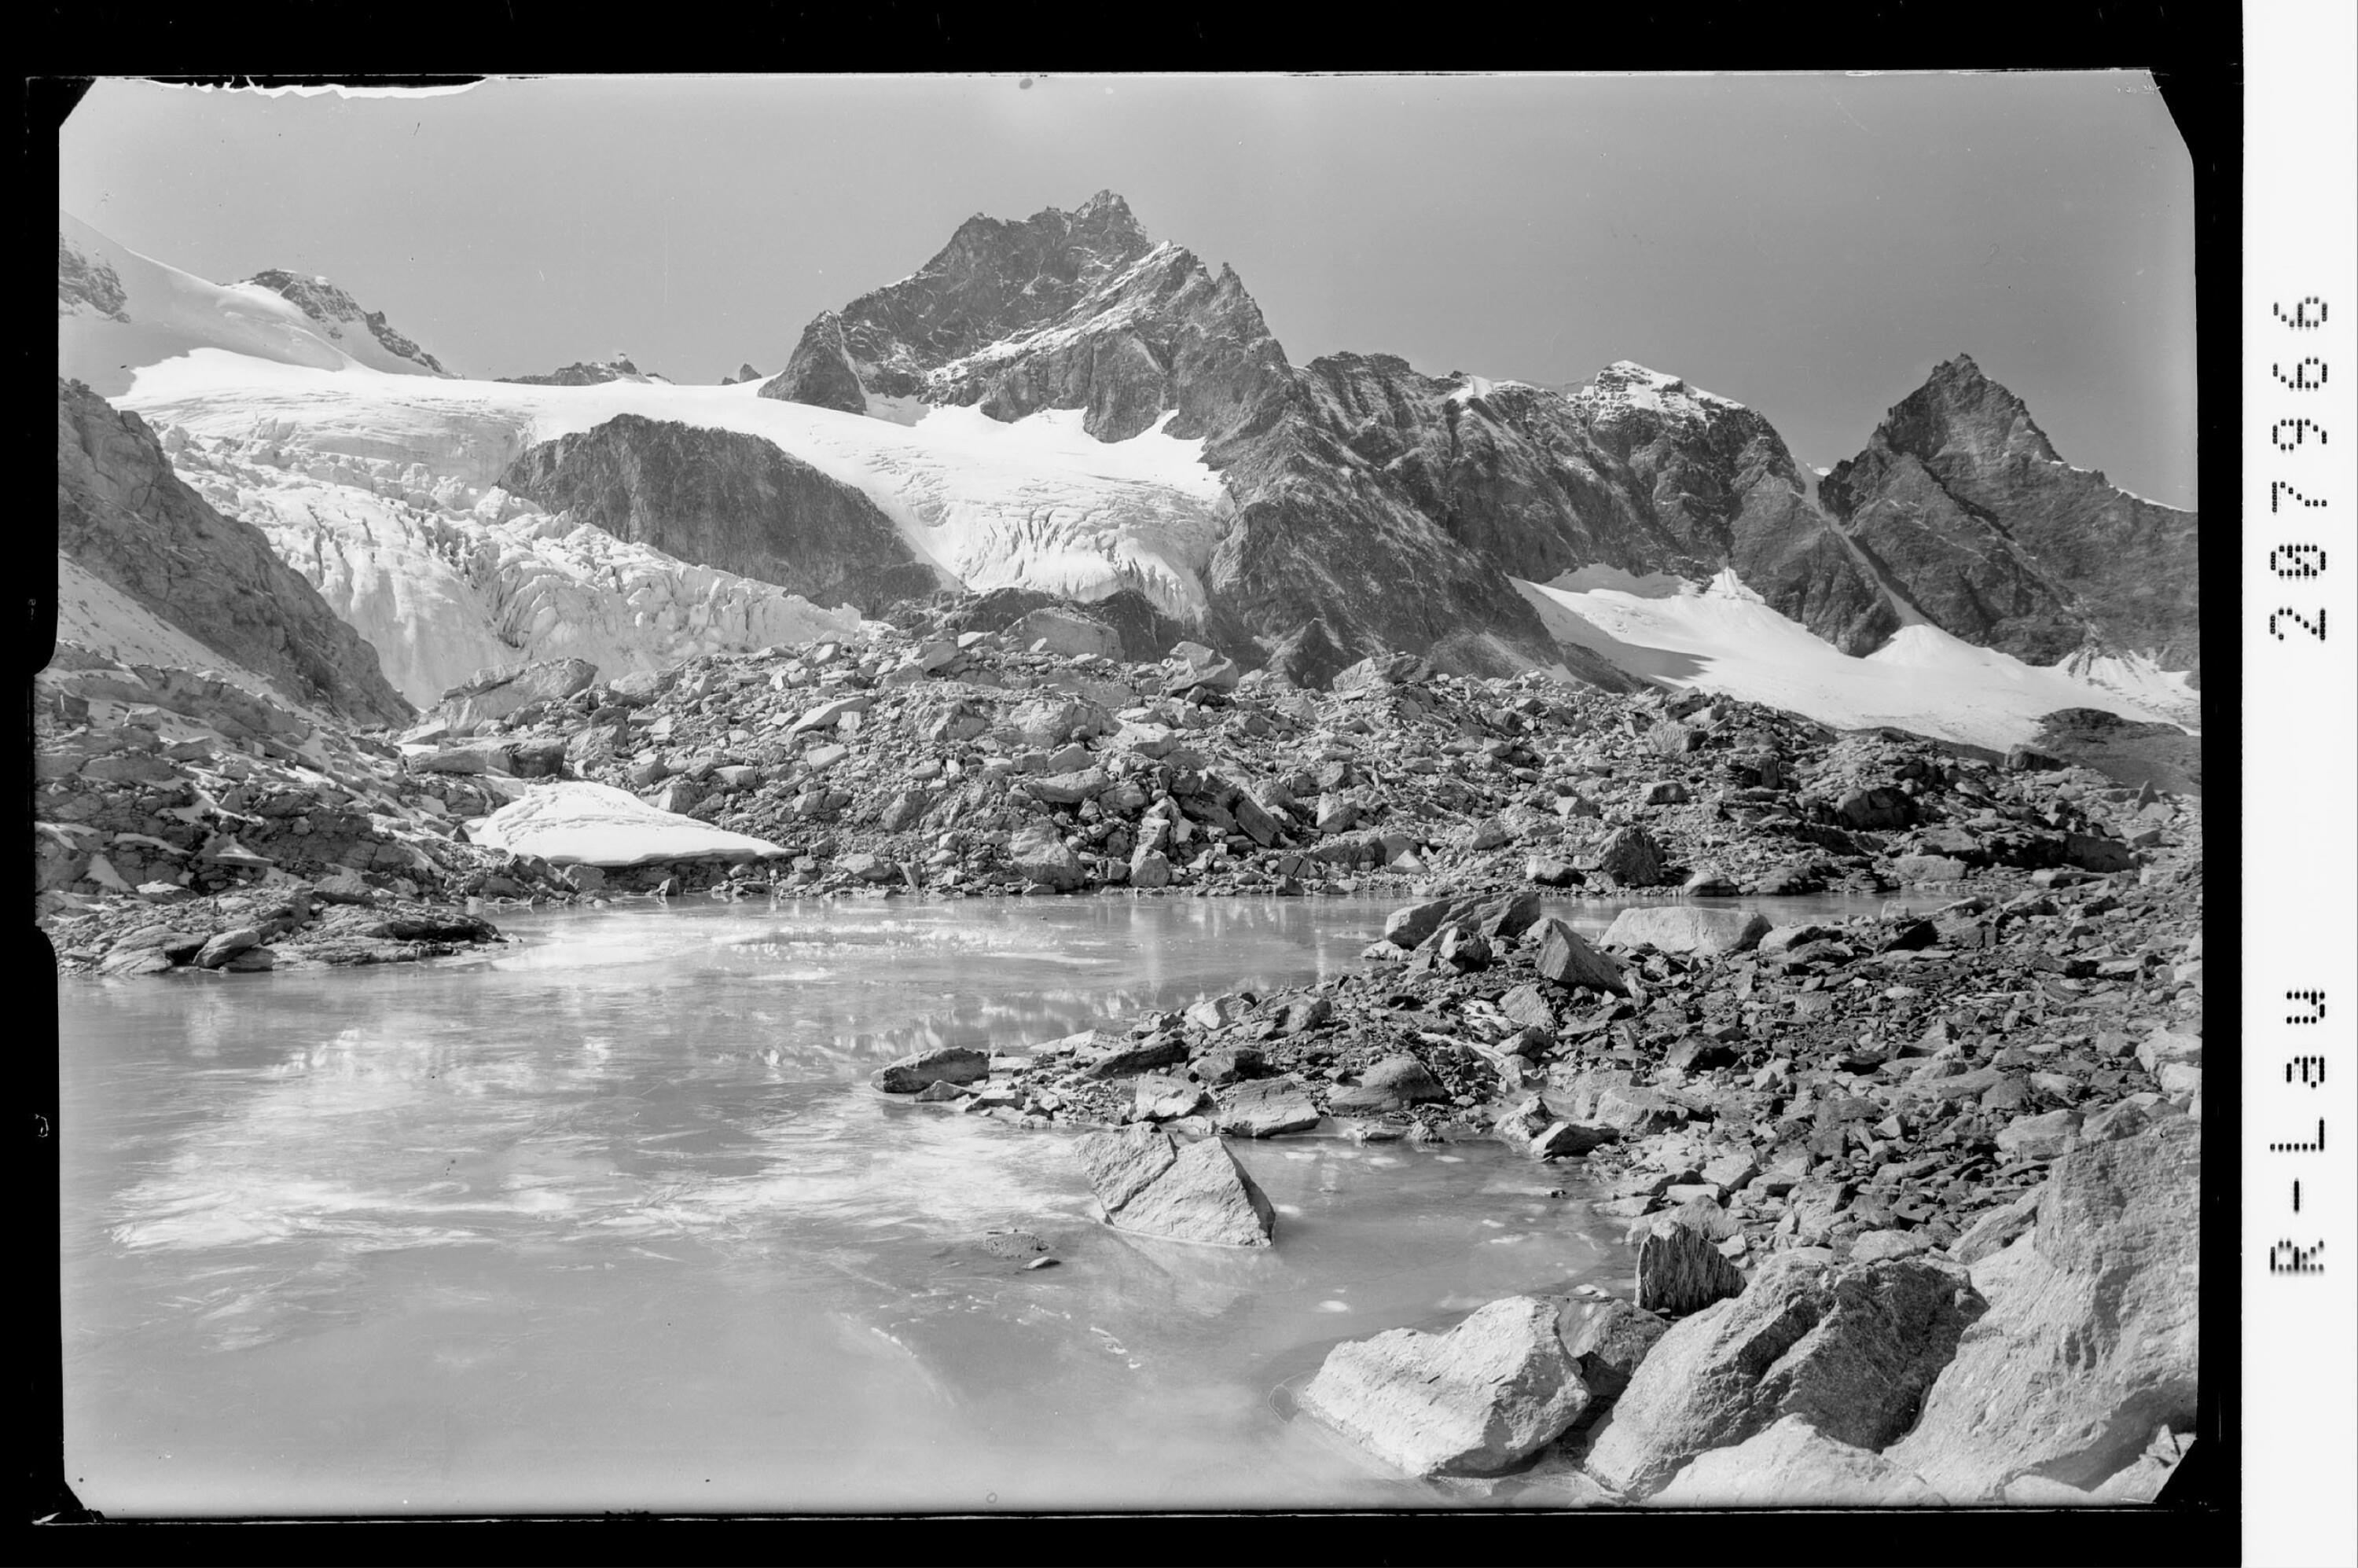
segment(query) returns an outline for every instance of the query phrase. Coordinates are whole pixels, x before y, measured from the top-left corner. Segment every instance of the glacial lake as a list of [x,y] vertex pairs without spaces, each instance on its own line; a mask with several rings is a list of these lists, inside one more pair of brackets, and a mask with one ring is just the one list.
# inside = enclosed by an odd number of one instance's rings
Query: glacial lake
[[[1446,1506],[1445,1496],[1383,1471],[1285,1411],[1279,1387],[1312,1372],[1334,1343],[1400,1325],[1439,1327],[1496,1296],[1587,1283],[1626,1294],[1629,1255],[1566,1176],[1483,1141],[1420,1148],[1311,1136],[1230,1145],[1279,1209],[1277,1247],[1244,1253],[1123,1236],[1098,1224],[1070,1136],[886,1101],[863,1081],[875,1065],[930,1044],[1021,1046],[1237,989],[1271,989],[1354,969],[1396,900],[1098,899],[623,903],[606,909],[493,914],[514,942],[482,957],[345,971],[60,983],[62,1347],[67,1476],[86,1505],[112,1515],[939,1511]],[[1014,1225],[1045,1236],[1062,1265],[1023,1271],[978,1250],[981,1232]],[[1743,900],[1779,921],[1876,912],[1880,899]],[[1594,935],[1617,906],[1572,901],[1551,908]]]

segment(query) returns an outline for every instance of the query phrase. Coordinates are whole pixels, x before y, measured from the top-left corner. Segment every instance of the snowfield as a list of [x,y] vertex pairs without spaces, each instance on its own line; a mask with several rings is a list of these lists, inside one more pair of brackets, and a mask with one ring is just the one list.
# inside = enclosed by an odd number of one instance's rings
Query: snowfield
[[2199,699],[2180,676],[2131,668],[2127,660],[2097,660],[2099,683],[2063,667],[2034,667],[2000,652],[1971,645],[1927,623],[1908,625],[1871,656],[1852,659],[1771,608],[1727,570],[1703,586],[1661,574],[1641,578],[1609,568],[1589,568],[1546,584],[1516,582],[1554,636],[1601,654],[1628,671],[1668,685],[1718,692],[1789,709],[1844,730],[1887,725],[1998,751],[2031,740],[2042,714],[2071,706],[2103,708],[2138,720],[2199,724]]

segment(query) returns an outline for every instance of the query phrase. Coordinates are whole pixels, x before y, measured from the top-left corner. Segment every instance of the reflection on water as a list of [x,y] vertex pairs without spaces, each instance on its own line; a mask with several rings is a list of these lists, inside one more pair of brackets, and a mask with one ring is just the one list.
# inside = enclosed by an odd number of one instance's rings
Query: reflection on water
[[[1482,1144],[1431,1152],[1314,1140],[1238,1147],[1281,1213],[1279,1248],[1247,1255],[1129,1238],[1097,1225],[1067,1138],[883,1101],[860,1077],[905,1051],[952,1043],[1006,1050],[1225,990],[1293,986],[1354,966],[1387,907],[1361,901],[1096,901],[659,907],[529,915],[503,922],[522,943],[473,964],[62,986],[65,1357],[69,1473],[86,1503],[112,1514],[498,1510],[1168,1508],[1440,1502],[1273,1413],[1268,1394],[1339,1340],[1403,1323],[1441,1323],[1501,1293],[1609,1277],[1622,1256],[1540,1169]],[[1062,1266],[1025,1271],[973,1246],[980,1232],[1014,1224],[1049,1238]],[[1844,906],[1785,900],[1780,916]],[[1593,930],[1610,910],[1566,908]]]

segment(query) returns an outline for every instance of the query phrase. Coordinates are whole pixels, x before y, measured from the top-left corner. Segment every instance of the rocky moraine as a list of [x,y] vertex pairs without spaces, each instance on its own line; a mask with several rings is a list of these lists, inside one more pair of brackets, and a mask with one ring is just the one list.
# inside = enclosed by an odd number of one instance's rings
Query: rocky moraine
[[[496,945],[502,908],[620,898],[1295,897],[1391,892],[1401,903],[1356,971],[1286,994],[1232,993],[1006,1055],[937,1050],[882,1068],[875,1091],[1063,1138],[1117,1227],[1206,1243],[1283,1248],[1284,1225],[1222,1143],[1263,1137],[1505,1142],[1554,1173],[1564,1203],[1627,1224],[1629,1289],[1611,1298],[1532,1288],[1434,1333],[1404,1328],[1343,1344],[1293,1398],[1379,1460],[1438,1485],[1569,1505],[1792,1498],[1867,1503],[2104,1500],[2151,1496],[2190,1426],[2202,1055],[2201,798],[2124,784],[2030,747],[1999,758],[1895,731],[1841,733],[1752,704],[1439,675],[1415,657],[1370,658],[1310,692],[1183,641],[1149,658],[1156,618],[1005,593],[907,605],[860,640],[698,660],[665,675],[605,680],[579,660],[485,673],[400,736],[353,735],[177,672],[68,657],[39,677],[42,918],[66,968],[146,984],[269,984],[254,970],[437,957]],[[1905,899],[1883,914],[1773,926],[1746,898],[1829,890]],[[1630,904],[1594,943],[1558,916],[1595,897]]]

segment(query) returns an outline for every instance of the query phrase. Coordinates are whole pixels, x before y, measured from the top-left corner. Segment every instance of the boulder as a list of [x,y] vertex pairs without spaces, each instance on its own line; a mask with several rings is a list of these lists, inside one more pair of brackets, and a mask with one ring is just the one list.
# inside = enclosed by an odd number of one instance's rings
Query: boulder
[[872,705],[872,697],[863,693],[852,693],[827,699],[809,708],[790,726],[787,732],[789,739],[806,731],[836,729],[843,718],[849,715],[865,713]]
[[1001,635],[1012,646],[1025,649],[1044,641],[1047,652],[1065,656],[1093,656],[1119,660],[1121,656],[1120,634],[1112,628],[1069,611],[1052,606],[1036,609],[1015,622]]
[[1267,1247],[1273,1241],[1274,1211],[1269,1201],[1217,1137],[1180,1146],[1164,1131],[1144,1123],[1086,1136],[1075,1146],[1109,1224],[1128,1231],[1176,1239],[1235,1246]]
[[234,957],[256,946],[262,937],[259,930],[253,927],[240,927],[221,932],[204,942],[192,960],[198,968],[216,969],[223,967]]
[[1621,911],[1602,939],[1606,946],[1629,948],[1649,947],[1663,952],[1710,955],[1743,952],[1757,946],[1771,926],[1759,913],[1676,904],[1631,906]]
[[1597,1407],[1617,1399],[1652,1346],[1671,1326],[1665,1319],[1622,1300],[1568,1302],[1559,1314],[1558,1332]]
[[1664,857],[1660,845],[1642,828],[1627,825],[1615,830],[1587,857],[1590,868],[1611,876],[1620,885],[1630,887],[1654,887],[1664,881]]
[[1952,1362],[1930,1390],[1920,1422],[1888,1455],[1961,1503],[1996,1499],[2018,1477],[2033,1476],[2081,1488],[2096,1485],[2134,1460],[2157,1426],[2190,1431],[2195,1411],[2201,1176],[2200,1122],[2172,1115],[2129,1137],[2076,1147],[2057,1161],[2041,1192],[2031,1233],[1976,1268],[1989,1271],[1990,1312],[1967,1331]]
[[1648,1355],[1602,1426],[1587,1458],[1590,1472],[1625,1495],[1649,1496],[1696,1454],[1741,1443],[1787,1415],[1802,1414],[1836,1440],[1879,1450],[1906,1429],[1935,1378],[1955,1352],[1960,1336],[1987,1307],[1962,1270],[1915,1258],[1862,1264],[1831,1262],[1823,1253],[1784,1252],[1767,1261],[1741,1295],[1714,1304],[1672,1326]]
[[1234,1082],[1219,1091],[1216,1125],[1222,1133],[1260,1139],[1316,1128],[1322,1115],[1302,1085],[1290,1076]]
[[1153,889],[1167,886],[1173,879],[1170,860],[1162,852],[1141,843],[1135,849],[1129,863],[1129,884],[1141,889]]
[[1717,1250],[1717,1239],[1677,1217],[1660,1217],[1649,1223],[1639,1245],[1637,1264],[1636,1304],[1640,1310],[1682,1317],[1742,1292],[1746,1285],[1742,1272]]
[[1520,936],[1540,920],[1541,902],[1536,891],[1528,891],[1495,896],[1476,895],[1434,900],[1393,910],[1387,919],[1383,939],[1403,948],[1416,948],[1445,927],[1455,927],[1493,939],[1513,939]]
[[[1082,1064],[1086,1076],[1103,1080],[1129,1076],[1184,1062],[1188,1054],[1184,1041],[1175,1033],[1159,1033],[1130,1043],[1119,1044],[1104,1054]],[[1069,1038],[1090,1040],[1088,1035]]]
[[1995,1141],[2000,1152],[2015,1161],[2028,1162],[2053,1161],[2075,1141],[2082,1117],[2078,1111],[2060,1109],[2040,1114],[2017,1117],[1998,1131]]
[[1018,831],[1010,841],[1009,859],[1018,873],[1030,882],[1042,883],[1061,892],[1079,888],[1085,881],[1085,870],[1077,854],[1065,843],[1062,836],[1050,825],[1034,823]]
[[1402,1107],[1412,1104],[1449,1098],[1448,1094],[1422,1064],[1414,1057],[1404,1054],[1380,1059],[1361,1074],[1360,1087],[1383,1093],[1393,1104]]
[[1138,1077],[1134,1090],[1134,1116],[1142,1120],[1172,1120],[1193,1114],[1209,1105],[1209,1097],[1201,1086],[1189,1080],[1163,1075],[1148,1074]]
[[935,1083],[965,1084],[987,1077],[990,1061],[983,1051],[964,1047],[941,1047],[904,1056],[872,1074],[870,1081],[877,1089],[894,1094],[914,1093]]
[[598,667],[583,659],[566,658],[483,671],[445,692],[435,716],[447,724],[450,734],[465,735],[485,723],[509,715],[531,703],[562,700],[595,684]]
[[1886,1508],[1945,1506],[1948,1500],[1913,1473],[1870,1450],[1825,1436],[1805,1415],[1786,1416],[1741,1444],[1701,1454],[1648,1502],[1655,1506],[1700,1508]]
[[1404,1472],[1418,1476],[1496,1474],[1523,1460],[1565,1431],[1586,1406],[1590,1396],[1557,1333],[1555,1305],[1535,1296],[1516,1296],[1486,1304],[1444,1334],[1399,1329],[1336,1346],[1299,1396],[1300,1408]]
[[1536,961],[1540,977],[1567,988],[1585,987],[1600,991],[1627,995],[1628,987],[1619,961],[1600,952],[1561,918],[1548,917],[1536,927],[1541,938]]

